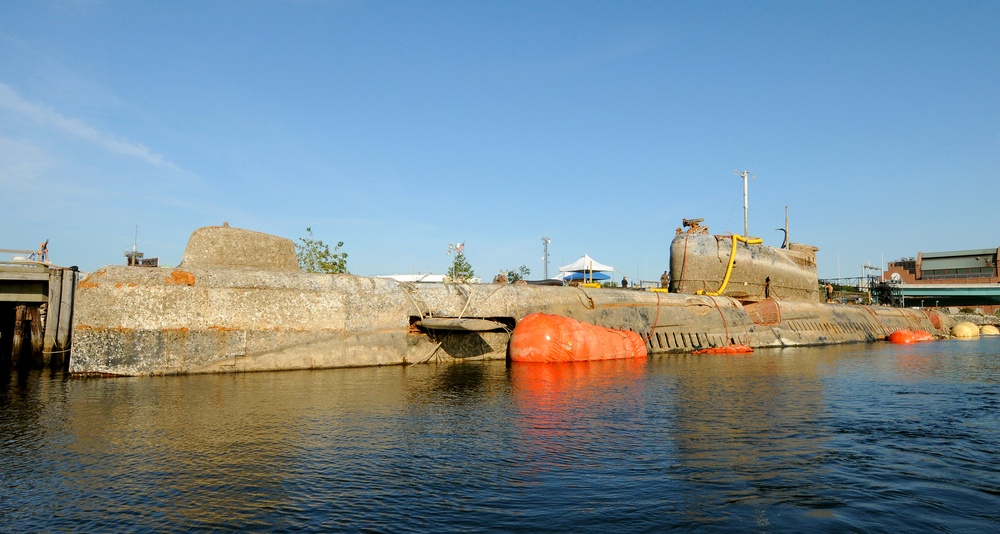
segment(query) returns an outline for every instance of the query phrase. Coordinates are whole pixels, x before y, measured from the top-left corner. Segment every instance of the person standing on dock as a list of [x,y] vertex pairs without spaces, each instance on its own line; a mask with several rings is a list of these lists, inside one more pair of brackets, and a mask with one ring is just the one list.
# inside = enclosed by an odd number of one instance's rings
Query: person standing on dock
[[35,253],[30,255],[38,260],[37,261],[44,263],[48,263],[48,252],[47,245],[49,241],[48,239],[39,244],[39,250]]
[[626,277],[624,275],[622,279],[621,285],[623,288],[627,288],[628,286],[628,282]]
[[660,288],[667,288],[669,284],[669,276],[667,271],[664,271],[660,278]]

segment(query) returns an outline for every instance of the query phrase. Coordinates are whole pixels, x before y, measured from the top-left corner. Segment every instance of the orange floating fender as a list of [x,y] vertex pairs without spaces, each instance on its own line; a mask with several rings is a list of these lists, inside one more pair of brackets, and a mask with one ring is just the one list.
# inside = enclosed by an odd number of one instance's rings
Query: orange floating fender
[[892,343],[900,344],[905,343],[913,343],[914,339],[913,332],[909,330],[896,330],[889,335],[888,340]]
[[930,341],[934,340],[934,336],[928,332],[923,330],[914,330],[914,336],[917,341]]
[[930,341],[934,339],[933,335],[926,331],[922,330],[913,331],[904,329],[895,331],[887,338],[890,342],[899,344],[906,343],[912,343]]
[[631,358],[647,358],[647,351],[645,343],[639,334],[630,331],[616,330],[581,322],[574,319],[557,315],[538,313],[532,313],[520,320],[512,332],[509,344],[510,359],[516,362],[558,362],[604,360]]

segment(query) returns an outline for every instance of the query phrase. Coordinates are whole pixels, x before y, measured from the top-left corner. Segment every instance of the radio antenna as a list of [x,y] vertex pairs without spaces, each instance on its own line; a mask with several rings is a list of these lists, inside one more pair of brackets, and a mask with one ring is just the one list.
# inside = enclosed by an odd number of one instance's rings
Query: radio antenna
[[[749,237],[748,222],[748,180],[749,172],[745,170],[741,172],[737,170],[733,170],[735,175],[742,177],[743,181],[743,190],[744,212],[744,237]],[[752,175],[753,179],[756,180],[756,176]]]

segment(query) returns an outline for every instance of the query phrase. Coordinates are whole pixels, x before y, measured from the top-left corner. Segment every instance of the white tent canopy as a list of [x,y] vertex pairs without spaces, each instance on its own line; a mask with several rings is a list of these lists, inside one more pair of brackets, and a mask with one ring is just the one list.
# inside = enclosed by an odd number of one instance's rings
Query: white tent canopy
[[562,272],[613,272],[614,268],[596,261],[588,255],[586,254],[571,264],[558,268]]
[[583,280],[598,281],[611,280],[610,276],[601,272],[560,272],[551,279],[566,281],[574,281]]

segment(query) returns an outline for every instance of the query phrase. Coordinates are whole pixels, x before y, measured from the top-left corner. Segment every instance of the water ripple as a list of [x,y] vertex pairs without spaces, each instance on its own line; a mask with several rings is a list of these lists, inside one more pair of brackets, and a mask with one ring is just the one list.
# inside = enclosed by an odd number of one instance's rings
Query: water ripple
[[73,380],[56,373],[15,374],[0,380],[0,531],[269,531],[443,532],[496,531],[573,532],[692,530],[731,531],[984,531],[1000,529],[1000,417],[1000,339],[966,343],[938,342],[915,347],[875,345],[759,351],[750,357],[666,356],[647,361],[534,366],[481,363],[238,375],[100,380]]

